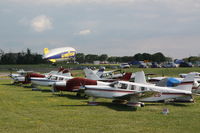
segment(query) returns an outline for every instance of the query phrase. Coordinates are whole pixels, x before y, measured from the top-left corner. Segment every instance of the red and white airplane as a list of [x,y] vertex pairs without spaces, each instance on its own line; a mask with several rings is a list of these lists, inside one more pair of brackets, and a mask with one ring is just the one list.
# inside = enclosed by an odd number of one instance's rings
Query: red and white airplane
[[42,86],[52,86],[55,82],[60,81],[64,81],[64,82],[68,80],[73,78],[71,74],[68,69],[64,69],[60,70],[56,73],[49,73],[45,75],[47,76],[43,77],[39,78],[41,77],[31,77],[30,79],[33,87],[34,86],[39,86],[37,85]]
[[184,79],[183,79],[181,84],[180,84],[176,87],[172,88],[166,87],[161,87],[146,83],[144,72],[143,71],[141,72],[136,72],[135,75],[135,82],[119,81],[114,82],[109,84],[97,85],[99,84],[93,85],[85,85],[85,86],[81,88],[84,90],[85,94],[92,98],[91,99],[93,100],[89,101],[89,104],[94,105],[96,104],[95,99],[98,98],[108,98],[116,100],[124,100],[128,101],[127,104],[128,106],[139,107],[143,106],[145,104],[141,102],[151,102],[165,100],[172,99],[180,97],[191,96],[192,94],[191,90],[194,80],[194,75],[189,75]]
[[19,84],[20,83],[25,84],[29,84],[30,82],[30,78],[32,77],[36,77],[41,78],[45,77],[45,75],[37,73],[35,73],[32,71],[25,71],[22,69],[16,72],[18,73],[16,74],[11,73],[9,76],[10,77],[13,79],[13,84]]
[[110,84],[107,82],[112,82],[118,80],[122,80],[126,81],[130,80],[132,73],[125,73],[121,78],[117,79],[103,79],[97,80],[93,79],[95,80],[85,78],[75,77],[77,78],[72,78],[66,81],[59,81],[54,83],[53,86],[53,91],[70,91],[75,92],[79,91],[80,87],[84,85],[105,85]]

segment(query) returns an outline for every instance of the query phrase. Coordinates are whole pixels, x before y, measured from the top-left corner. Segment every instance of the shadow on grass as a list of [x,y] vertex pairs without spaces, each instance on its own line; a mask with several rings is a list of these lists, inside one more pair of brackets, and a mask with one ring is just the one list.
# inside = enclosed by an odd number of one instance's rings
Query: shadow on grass
[[[174,102],[176,103],[168,103],[165,105],[171,105],[181,107],[185,107],[189,106],[189,105],[182,102],[183,103],[178,103]],[[187,103],[188,103],[188,102],[187,101]]]
[[185,104],[189,102],[184,103],[182,102],[180,103],[176,102],[166,103],[162,103],[158,102],[160,103],[146,103],[145,106],[161,106],[170,105],[174,106],[185,107],[190,106],[187,104]]
[[58,94],[56,93],[55,95],[55,93],[51,96],[58,97],[66,97],[70,99],[78,99],[76,100],[85,99],[89,99],[85,97],[75,96],[77,95],[64,94],[60,94],[62,93]]
[[128,106],[125,104],[120,104],[105,102],[100,102],[99,105],[101,106],[105,106],[111,109],[118,111],[137,111],[137,108]]
[[[103,106],[109,108],[113,110],[120,111],[137,111],[137,108],[126,106],[128,105],[123,104],[119,104],[106,102],[98,102],[98,105],[90,105],[86,104],[82,105],[60,105],[58,106],[73,107],[83,107],[81,106],[90,107]],[[84,101],[82,102],[86,103],[89,101]]]
[[11,86],[23,86],[19,84],[5,83],[7,84],[2,84],[0,85]]

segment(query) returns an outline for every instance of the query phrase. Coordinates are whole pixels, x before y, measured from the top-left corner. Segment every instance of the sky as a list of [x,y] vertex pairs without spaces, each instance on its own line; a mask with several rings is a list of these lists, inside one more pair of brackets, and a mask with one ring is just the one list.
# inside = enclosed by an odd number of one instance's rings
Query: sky
[[161,52],[166,56],[174,58],[182,58],[190,56],[200,56],[200,0],[5,0],[7,1],[0,0],[0,48],[6,52],[18,52],[25,51],[29,48],[34,52],[42,54],[43,48],[47,47],[50,49],[69,46],[74,47],[78,53],[93,54],[107,54],[110,56],[132,56],[138,53],[148,53],[152,54],[157,52]]

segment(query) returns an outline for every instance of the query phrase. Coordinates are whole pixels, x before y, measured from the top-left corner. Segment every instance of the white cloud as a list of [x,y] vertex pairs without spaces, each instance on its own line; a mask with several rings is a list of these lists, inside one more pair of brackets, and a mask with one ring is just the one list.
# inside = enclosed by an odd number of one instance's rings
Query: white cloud
[[79,33],[79,35],[86,35],[91,34],[91,30],[89,29],[84,29],[86,30],[81,30]]
[[38,16],[32,19],[31,23],[31,27],[37,32],[42,32],[46,30],[52,29],[53,25],[51,18],[48,17],[44,15],[39,15],[41,16]]

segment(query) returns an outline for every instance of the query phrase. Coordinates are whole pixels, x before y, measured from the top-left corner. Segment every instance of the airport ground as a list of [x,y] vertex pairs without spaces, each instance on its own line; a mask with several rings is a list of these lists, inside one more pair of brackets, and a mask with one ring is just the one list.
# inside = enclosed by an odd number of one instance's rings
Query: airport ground
[[[81,98],[77,98],[75,93],[65,92],[60,96],[60,93],[54,94],[50,92],[48,87],[39,87],[42,91],[32,91],[29,85],[12,85],[11,80],[7,78],[8,71],[1,70],[0,79],[0,133],[25,133],[30,132],[34,133],[43,132],[53,133],[57,132],[80,133],[96,133],[100,132],[109,133],[128,133],[132,132],[143,133],[180,133],[178,132],[186,133],[190,132],[194,133],[198,133],[200,129],[199,123],[200,119],[200,96],[194,96],[195,103],[146,103],[146,107],[140,108],[136,111],[132,108],[125,105],[115,104],[111,103],[111,100],[107,99],[99,99],[96,101],[100,102],[98,106],[91,106],[87,105],[88,99]],[[185,73],[195,71],[200,72],[200,68],[149,68],[147,69],[143,69],[146,73],[154,73],[158,76],[166,75],[167,76],[178,76],[179,73]],[[81,70],[73,70],[72,73],[76,76],[84,76]],[[169,114],[164,116],[161,112],[165,108],[169,109]],[[132,71],[134,72],[142,69],[134,68],[130,68],[123,71]],[[36,66],[29,66],[30,68],[34,68]],[[38,71],[42,69],[37,66]]]

